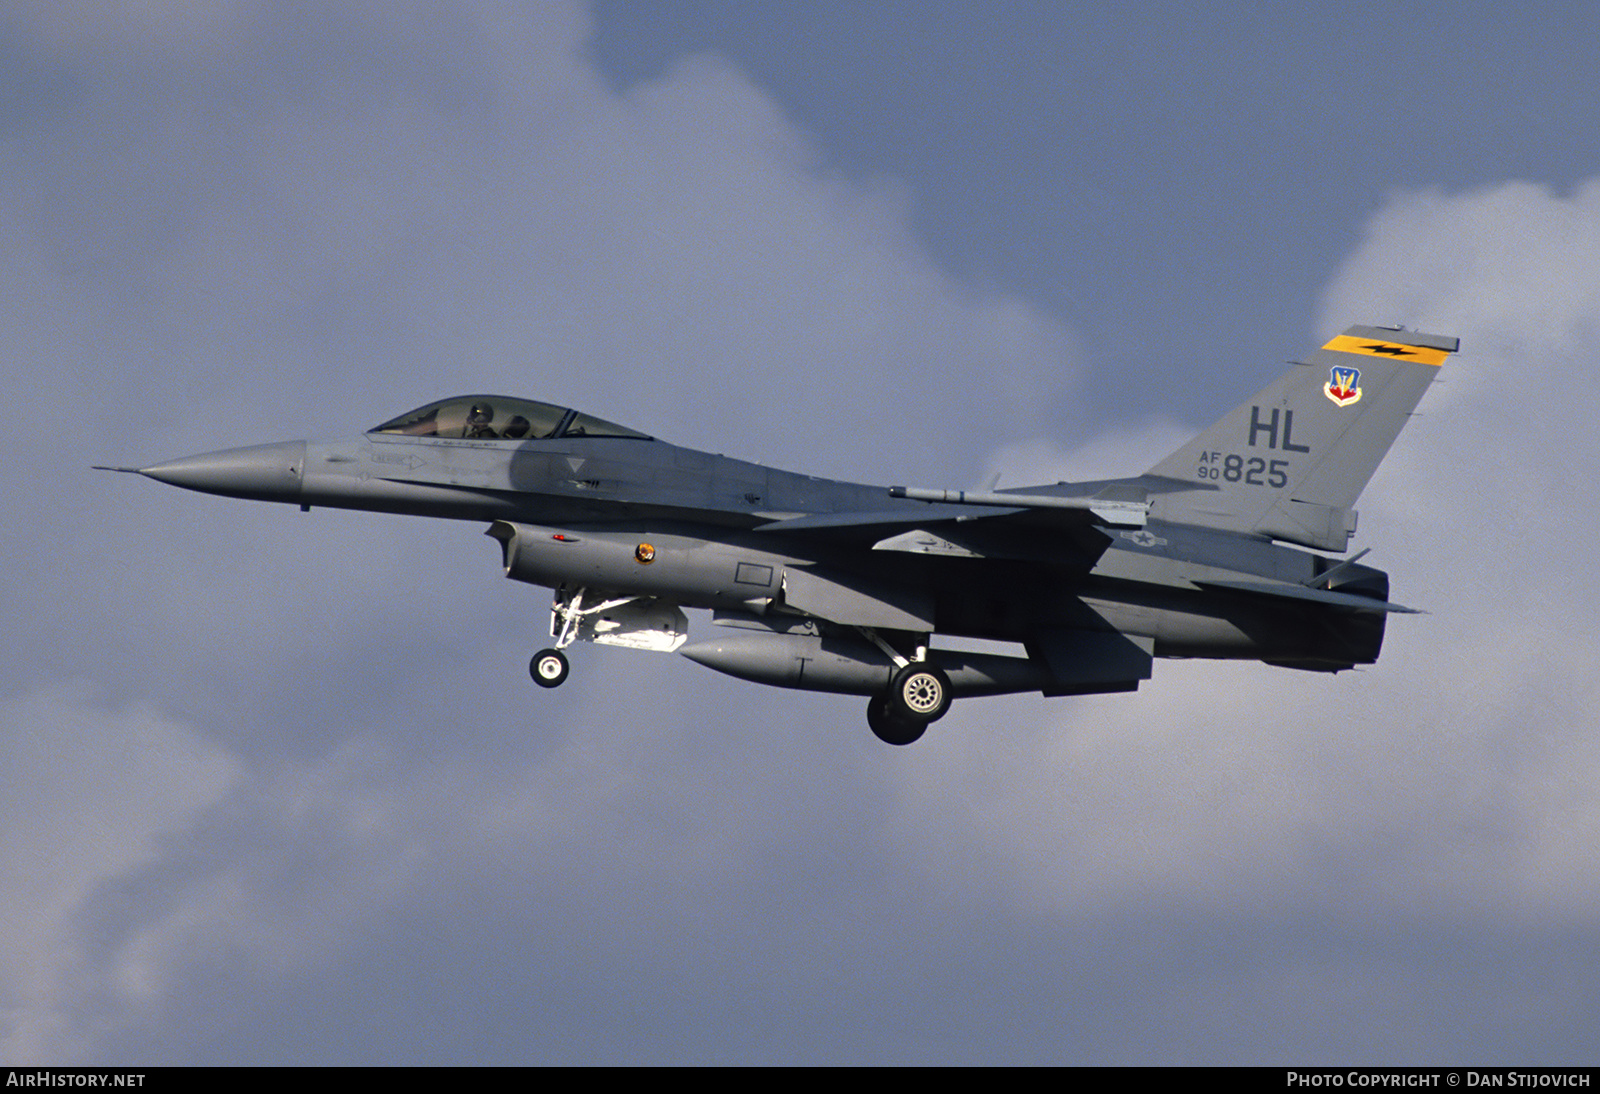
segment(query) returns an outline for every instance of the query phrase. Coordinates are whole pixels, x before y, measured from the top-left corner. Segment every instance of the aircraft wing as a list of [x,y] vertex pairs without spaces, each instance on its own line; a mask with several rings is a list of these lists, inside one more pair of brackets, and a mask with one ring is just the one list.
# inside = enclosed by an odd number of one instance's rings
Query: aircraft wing
[[804,515],[757,525],[756,531],[773,534],[793,534],[858,544],[875,550],[950,557],[980,557],[1065,564],[1073,560],[1087,569],[1110,542],[1104,527],[1141,527],[1149,507],[1146,484],[1120,480],[1090,485],[1096,493],[1065,494],[917,489],[897,486],[886,489],[890,497],[924,503],[890,509]]
[[1091,567],[1110,541],[1089,510],[1048,509],[937,504],[889,511],[822,514],[769,522],[754,530],[775,535],[795,535],[811,540],[827,539],[837,544],[922,555],[1035,561]]
[[924,502],[920,507],[813,514],[777,520],[756,527],[758,531],[783,533],[792,532],[847,531],[868,534],[903,532],[948,522],[968,522],[1029,514],[1045,517],[1050,524],[1084,527],[1097,524],[1124,527],[1143,527],[1150,507],[1146,491],[1119,483],[1094,495],[1070,495],[922,489],[896,486],[887,489],[890,497]]
[[977,510],[970,506],[953,504],[941,505],[935,504],[916,509],[904,508],[888,510],[814,514],[772,521],[756,527],[756,531],[779,533],[852,530],[866,536],[910,530],[928,524],[949,521],[965,521],[1024,512],[1023,508],[997,508]]

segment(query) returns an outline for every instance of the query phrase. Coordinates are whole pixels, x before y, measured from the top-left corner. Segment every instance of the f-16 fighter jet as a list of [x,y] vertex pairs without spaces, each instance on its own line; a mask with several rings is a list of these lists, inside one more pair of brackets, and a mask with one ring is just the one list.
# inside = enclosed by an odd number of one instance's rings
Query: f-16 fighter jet
[[[1356,528],[1356,499],[1458,340],[1397,329],[1358,326],[1347,329],[1177,451],[1135,477],[974,492],[825,480],[680,447],[577,410],[518,398],[473,394],[430,403],[347,440],[287,442],[215,452],[127,470],[185,488],[239,498],[485,522],[508,578],[554,589],[549,646],[531,657],[532,679],[548,689],[568,678],[568,648],[581,641],[669,652],[742,679],[783,687],[866,696],[868,725],[888,744],[912,743],[959,698],[1034,691],[1051,696],[1132,691],[1151,676],[1154,658],[1245,659],[1330,673],[1376,661],[1389,614],[1412,611],[1390,601],[1388,575],[1343,555]],[[940,647],[940,635],[1011,643],[1013,655]],[[715,636],[690,644],[684,608],[709,609]]]

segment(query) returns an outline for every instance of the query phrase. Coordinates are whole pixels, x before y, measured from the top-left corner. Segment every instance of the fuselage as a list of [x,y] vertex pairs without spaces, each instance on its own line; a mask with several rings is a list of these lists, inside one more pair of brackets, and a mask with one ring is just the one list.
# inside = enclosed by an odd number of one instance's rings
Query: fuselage
[[[888,744],[907,744],[946,713],[952,697],[1033,691],[1059,696],[1133,691],[1151,677],[1155,657],[1246,659],[1329,673],[1376,660],[1390,613],[1413,611],[1389,600],[1386,573],[1312,552],[1345,553],[1357,528],[1356,501],[1458,340],[1395,328],[1351,326],[1139,476],[984,492],[887,487],[813,477],[680,447],[568,407],[494,395],[464,395],[421,406],[352,439],[237,448],[130,471],[190,489],[301,506],[361,509],[487,523],[508,578],[553,589],[550,646],[530,659],[529,674],[544,689],[561,685],[571,668],[565,652],[575,641],[669,652],[730,675],[782,687],[868,695],[868,726]],[[717,636],[690,644],[684,607],[710,609]],[[994,640],[1022,649],[999,653],[934,642],[942,635]]]
[[[661,597],[687,607],[765,614],[790,608],[802,574],[858,594],[855,605],[822,595],[814,600],[842,626],[876,626],[1027,643],[1037,634],[1058,629],[1109,629],[1150,638],[1155,656],[1259,659],[1330,671],[1377,658],[1384,616],[1341,613],[1267,597],[1218,595],[1203,583],[1239,580],[1311,583],[1328,560],[1252,536],[1154,520],[1135,530],[1059,525],[1050,513],[1024,512],[1004,522],[964,521],[916,543],[918,528],[950,523],[948,508],[891,496],[890,488],[807,476],[634,435],[519,439],[424,436],[375,431],[351,439],[281,443],[190,457],[144,469],[151,478],[212,493],[298,505],[379,511],[495,524],[521,533],[499,533],[509,577],[553,587],[584,584],[618,595]],[[1380,571],[1356,565],[1341,576],[1341,587],[1383,600],[1388,580]],[[872,524],[787,531],[786,522],[832,514],[872,514]],[[653,544],[656,556],[646,565],[632,558],[638,543]],[[1084,491],[1088,487],[1057,483],[1028,493]],[[898,537],[882,531],[898,522],[906,531]]]

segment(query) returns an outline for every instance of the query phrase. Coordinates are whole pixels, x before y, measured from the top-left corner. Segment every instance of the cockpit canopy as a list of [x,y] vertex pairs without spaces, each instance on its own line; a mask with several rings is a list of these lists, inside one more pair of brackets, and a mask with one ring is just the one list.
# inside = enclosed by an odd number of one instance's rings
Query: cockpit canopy
[[376,427],[368,432],[426,437],[520,441],[554,438],[592,437],[653,439],[642,433],[569,409],[524,399],[489,395],[468,395],[438,401],[397,417]]

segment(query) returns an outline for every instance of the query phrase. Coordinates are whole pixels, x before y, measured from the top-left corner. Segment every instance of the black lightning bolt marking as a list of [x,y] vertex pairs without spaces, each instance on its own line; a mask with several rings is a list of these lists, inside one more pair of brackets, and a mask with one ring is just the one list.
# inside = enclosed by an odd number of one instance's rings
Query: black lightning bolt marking
[[1392,345],[1372,344],[1360,347],[1364,350],[1375,354],[1399,357],[1415,355],[1412,350]]

